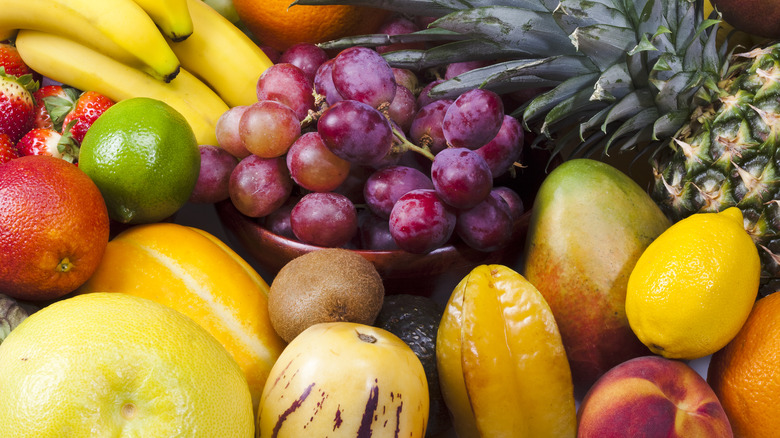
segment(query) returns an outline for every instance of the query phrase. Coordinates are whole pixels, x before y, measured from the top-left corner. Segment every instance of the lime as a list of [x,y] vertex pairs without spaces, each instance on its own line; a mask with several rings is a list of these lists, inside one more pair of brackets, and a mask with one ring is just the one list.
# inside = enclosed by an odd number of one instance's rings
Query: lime
[[105,200],[111,219],[123,223],[132,224],[158,222],[172,215],[187,202],[196,184],[200,168],[200,155],[195,135],[185,118],[171,106],[159,100],[143,97],[137,97],[123,100],[115,104],[99,117],[89,129],[83,140],[79,157],[79,166],[97,185]]

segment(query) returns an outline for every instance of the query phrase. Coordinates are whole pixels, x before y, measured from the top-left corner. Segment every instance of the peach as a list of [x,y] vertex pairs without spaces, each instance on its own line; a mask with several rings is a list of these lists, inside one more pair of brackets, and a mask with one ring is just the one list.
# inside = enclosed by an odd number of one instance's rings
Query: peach
[[628,360],[614,367],[597,380],[587,393],[578,412],[578,437],[596,437],[600,438],[619,437],[667,437],[706,438],[733,437],[731,426],[720,401],[705,380],[685,362],[656,356],[643,356]]

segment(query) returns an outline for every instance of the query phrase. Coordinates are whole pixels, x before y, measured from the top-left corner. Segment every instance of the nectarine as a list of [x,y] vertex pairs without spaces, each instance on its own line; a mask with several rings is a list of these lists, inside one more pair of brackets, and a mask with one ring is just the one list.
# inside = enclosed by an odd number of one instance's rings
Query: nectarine
[[711,388],[703,378],[685,362],[656,356],[642,356],[624,362],[612,368],[593,385],[583,400],[578,413],[578,438],[595,437],[601,438],[616,437],[667,437],[706,438],[733,437],[731,426],[722,406]]

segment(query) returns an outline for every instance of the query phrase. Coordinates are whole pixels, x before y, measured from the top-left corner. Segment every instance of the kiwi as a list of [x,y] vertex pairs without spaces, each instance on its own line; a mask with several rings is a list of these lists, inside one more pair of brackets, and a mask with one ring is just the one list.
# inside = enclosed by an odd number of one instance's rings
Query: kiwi
[[426,437],[436,436],[451,428],[451,419],[440,388],[436,356],[436,339],[439,325],[444,309],[430,297],[407,294],[387,295],[375,321],[374,326],[390,331],[407,343],[419,358],[424,368],[428,384],[430,405],[428,421],[426,431]]
[[384,284],[374,265],[358,254],[348,250],[339,248],[327,248],[304,254],[285,264],[272,281],[268,296],[269,317],[272,325],[276,331],[285,341],[289,342],[305,329],[317,323],[342,321],[373,325],[384,301]]

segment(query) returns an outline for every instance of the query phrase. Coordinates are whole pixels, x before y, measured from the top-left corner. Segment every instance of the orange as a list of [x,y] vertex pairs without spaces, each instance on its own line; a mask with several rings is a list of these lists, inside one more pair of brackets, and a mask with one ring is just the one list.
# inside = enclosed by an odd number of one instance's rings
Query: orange
[[777,376],[777,372],[780,367],[780,294],[776,293],[757,300],[746,322],[733,340],[711,357],[707,380],[718,397],[731,423],[735,437],[765,437],[776,436],[780,425],[780,380]]
[[237,254],[216,237],[205,231],[173,223],[156,223],[130,227],[109,242],[103,260],[94,275],[79,289],[78,293],[103,292],[116,292],[147,298],[177,310],[196,321],[210,333],[228,350],[244,372],[256,407],[270,370],[286,344],[277,334],[270,323],[267,300],[268,286],[259,274]]
[[293,45],[300,42],[317,43],[352,35],[374,33],[388,15],[387,11],[372,8],[353,6],[335,5],[319,6],[291,5],[291,0],[234,0],[233,4],[241,20],[262,45],[267,45],[281,52]]
[[61,159],[47,156],[34,155],[15,159],[0,165],[0,292],[15,298],[34,300],[45,300],[58,298],[76,289],[90,277],[100,263],[109,238],[109,220],[106,206],[98,188],[87,175],[74,165]]

